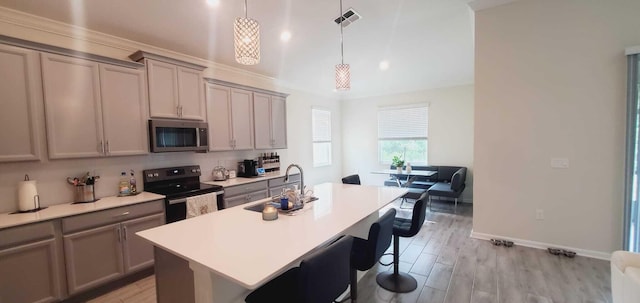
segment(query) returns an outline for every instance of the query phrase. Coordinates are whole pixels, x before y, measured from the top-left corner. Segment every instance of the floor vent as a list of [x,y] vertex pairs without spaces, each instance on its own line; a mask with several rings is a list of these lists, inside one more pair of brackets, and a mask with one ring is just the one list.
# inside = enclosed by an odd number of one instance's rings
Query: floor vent
[[[361,19],[361,15],[354,10],[353,8],[349,8],[342,16],[342,20],[343,27],[346,27],[356,21],[360,19]],[[339,17],[334,20],[335,24],[340,24],[341,22],[341,17]]]

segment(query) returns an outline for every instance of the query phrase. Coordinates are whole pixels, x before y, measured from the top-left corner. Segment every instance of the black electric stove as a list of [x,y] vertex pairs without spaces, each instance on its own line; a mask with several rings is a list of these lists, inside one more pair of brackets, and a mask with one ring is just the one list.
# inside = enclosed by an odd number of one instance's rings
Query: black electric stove
[[200,182],[201,171],[199,165],[189,166],[173,167],[145,170],[143,171],[144,183],[144,191],[165,195],[165,215],[166,223],[170,223],[186,219],[186,198],[212,193],[216,193],[217,199],[218,209],[222,209],[224,205],[223,190],[223,186],[205,184]]

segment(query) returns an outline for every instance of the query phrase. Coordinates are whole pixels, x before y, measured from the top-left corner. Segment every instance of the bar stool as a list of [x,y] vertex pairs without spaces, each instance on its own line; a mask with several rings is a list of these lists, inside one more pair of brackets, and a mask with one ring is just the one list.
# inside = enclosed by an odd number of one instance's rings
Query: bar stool
[[399,272],[399,237],[412,237],[418,233],[424,223],[426,216],[427,194],[425,193],[415,202],[411,219],[399,218],[395,218],[394,222],[393,233],[394,244],[393,257],[394,271],[391,273],[387,272],[379,273],[376,278],[378,284],[385,289],[392,292],[401,293],[411,292],[417,288],[417,280],[407,273]]
[[271,303],[275,302],[284,303],[290,302],[323,303],[332,302],[348,288],[350,281],[350,259],[353,237],[348,235],[343,237],[326,247],[319,249],[303,260],[299,266],[291,269],[263,285],[248,295],[244,300],[248,303]]
[[351,287],[350,294],[351,302],[355,302],[357,298],[357,270],[364,271],[373,267],[382,256],[391,243],[393,232],[393,225],[396,213],[396,209],[390,209],[374,223],[370,227],[367,240],[355,237],[354,238],[353,246],[351,256]]
[[348,184],[361,185],[361,183],[360,178],[358,174],[353,174],[355,175],[350,175],[343,178],[342,179],[342,183],[344,184]]

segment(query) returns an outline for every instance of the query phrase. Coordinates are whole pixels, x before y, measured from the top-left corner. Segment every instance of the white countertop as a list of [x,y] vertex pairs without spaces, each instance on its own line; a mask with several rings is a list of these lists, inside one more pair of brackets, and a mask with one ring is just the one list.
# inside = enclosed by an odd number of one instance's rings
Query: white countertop
[[325,183],[313,187],[314,194],[319,200],[306,204],[304,209],[292,216],[280,214],[276,221],[263,221],[261,213],[243,209],[249,205],[264,203],[267,199],[235,207],[162,226],[136,233],[155,245],[191,262],[195,262],[216,273],[246,288],[255,289],[304,255],[344,232],[346,229],[370,215],[405,193],[406,189],[391,187],[379,187]]
[[[273,179],[281,177],[284,178],[286,172],[282,171],[278,171],[273,173],[268,173],[263,176],[255,177],[251,178],[239,177],[234,178],[223,181],[205,181],[201,183],[215,185],[219,185],[224,187],[228,187],[261,181]],[[298,173],[292,173],[291,176],[300,174]]]
[[66,204],[60,204],[49,206],[45,209],[36,212],[28,213],[21,213],[17,214],[5,213],[0,214],[0,229],[10,227],[27,224],[80,214],[123,206],[151,201],[165,198],[165,196],[147,192],[143,192],[134,196],[119,197],[115,196],[100,198],[98,201],[90,203]]

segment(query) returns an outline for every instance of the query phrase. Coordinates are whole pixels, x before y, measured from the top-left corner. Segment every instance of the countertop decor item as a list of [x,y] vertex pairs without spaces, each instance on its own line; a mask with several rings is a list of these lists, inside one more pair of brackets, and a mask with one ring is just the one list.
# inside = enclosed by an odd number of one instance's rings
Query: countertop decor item
[[[68,177],[67,180],[68,183],[74,186],[74,203],[86,203],[98,201],[95,197],[94,185],[96,180],[100,176],[93,176],[88,172],[80,178],[74,178]],[[127,185],[129,182],[127,178]]]
[[212,173],[214,182],[215,181],[224,181],[228,179],[229,177],[229,172],[225,167],[221,166],[217,166],[213,168],[213,172]]
[[266,203],[264,206],[262,213],[262,219],[266,221],[270,221],[275,220],[278,218],[278,212],[276,208],[277,207],[275,207],[269,203]]
[[28,175],[25,174],[24,181],[19,182],[18,187],[18,191],[19,203],[18,208],[20,212],[25,212],[32,211],[40,209],[40,203],[39,196],[37,190],[37,185],[35,180],[30,180]]

